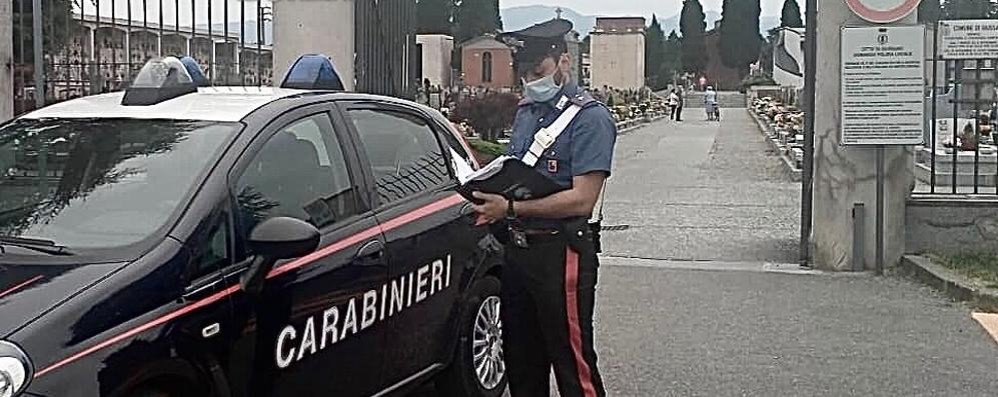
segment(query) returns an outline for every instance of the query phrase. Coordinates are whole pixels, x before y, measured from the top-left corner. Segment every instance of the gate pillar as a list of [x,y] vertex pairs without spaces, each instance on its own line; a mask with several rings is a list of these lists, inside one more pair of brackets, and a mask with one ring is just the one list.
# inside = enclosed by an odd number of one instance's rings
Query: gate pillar
[[353,90],[355,85],[355,64],[354,60],[355,48],[355,0],[273,0],[274,58],[273,79],[275,86],[280,84],[287,70],[301,54],[320,53],[330,56],[346,90]]
[[[876,149],[865,147],[846,147],[840,145],[840,78],[840,29],[844,26],[872,26],[853,13],[843,1],[818,1],[817,41],[816,110],[814,146],[813,203],[813,261],[816,267],[828,270],[850,271],[853,266],[853,226],[852,211],[855,204],[863,203],[867,209],[865,223],[866,243],[863,248],[865,269],[872,270],[876,263],[875,220],[876,196]],[[886,267],[896,266],[903,252],[905,240],[904,227],[906,200],[914,187],[913,148],[905,146],[888,146],[885,150],[884,262]],[[908,25],[916,23],[916,14],[912,14],[892,25]]]

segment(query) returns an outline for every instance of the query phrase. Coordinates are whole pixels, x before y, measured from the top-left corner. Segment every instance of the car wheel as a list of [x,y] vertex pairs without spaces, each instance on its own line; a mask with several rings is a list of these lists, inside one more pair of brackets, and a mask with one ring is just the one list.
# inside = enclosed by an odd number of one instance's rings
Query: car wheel
[[496,277],[488,276],[475,282],[469,292],[469,299],[462,305],[460,327],[460,341],[450,365],[438,381],[438,386],[446,396],[490,397],[500,397],[505,390],[507,380],[502,348],[502,325],[500,317],[501,304],[500,297],[500,282]]

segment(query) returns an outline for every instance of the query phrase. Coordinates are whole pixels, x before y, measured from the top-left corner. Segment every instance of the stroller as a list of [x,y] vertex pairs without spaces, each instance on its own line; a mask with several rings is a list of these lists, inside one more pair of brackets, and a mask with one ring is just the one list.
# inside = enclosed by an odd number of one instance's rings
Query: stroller
[[708,121],[720,121],[720,108],[717,102],[707,102],[705,105]]

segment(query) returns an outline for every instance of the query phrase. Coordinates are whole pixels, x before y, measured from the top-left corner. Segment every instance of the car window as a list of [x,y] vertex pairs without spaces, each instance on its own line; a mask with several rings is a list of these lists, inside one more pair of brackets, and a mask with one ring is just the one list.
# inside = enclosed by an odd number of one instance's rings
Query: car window
[[220,209],[213,212],[211,216],[203,220],[202,224],[192,236],[190,242],[192,250],[192,258],[194,277],[199,277],[214,272],[232,263],[229,248],[231,243],[230,236],[230,217],[228,211]]
[[358,132],[363,147],[368,157],[376,183],[376,188],[382,204],[389,204],[442,185],[450,181],[450,176],[442,150],[433,130],[425,120],[409,113],[389,110],[359,108],[348,110],[349,117]]
[[197,121],[119,119],[26,119],[17,121],[0,128],[0,235],[51,240],[71,248],[96,250],[124,246],[139,242],[167,223],[169,217],[183,206],[189,193],[223,150],[228,139],[241,128],[241,124]]
[[327,113],[320,113],[288,124],[270,138],[239,177],[235,187],[235,193],[239,208],[241,234],[245,236],[259,222],[270,217],[285,216],[301,219],[321,228],[358,213],[359,209],[356,198],[356,190],[351,180],[342,149]]

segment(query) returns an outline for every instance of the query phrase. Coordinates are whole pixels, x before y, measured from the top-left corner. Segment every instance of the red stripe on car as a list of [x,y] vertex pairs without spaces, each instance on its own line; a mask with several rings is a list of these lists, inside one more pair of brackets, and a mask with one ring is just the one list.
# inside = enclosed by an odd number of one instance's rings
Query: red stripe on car
[[[282,265],[274,269],[268,274],[267,279],[272,278],[308,265],[320,259],[379,235],[380,233],[389,231],[421,219],[465,201],[460,195],[456,194],[399,216],[390,220],[382,225],[369,228],[331,244],[310,254]],[[210,305],[240,290],[240,285],[234,285],[205,298],[154,319],[146,323],[121,333],[48,366],[35,374],[36,379],[73,362],[122,341],[146,331],[165,324],[180,317]]]
[[0,298],[13,293],[34,283],[45,277],[41,275],[38,275],[19,284],[13,286],[7,289],[0,292]]

